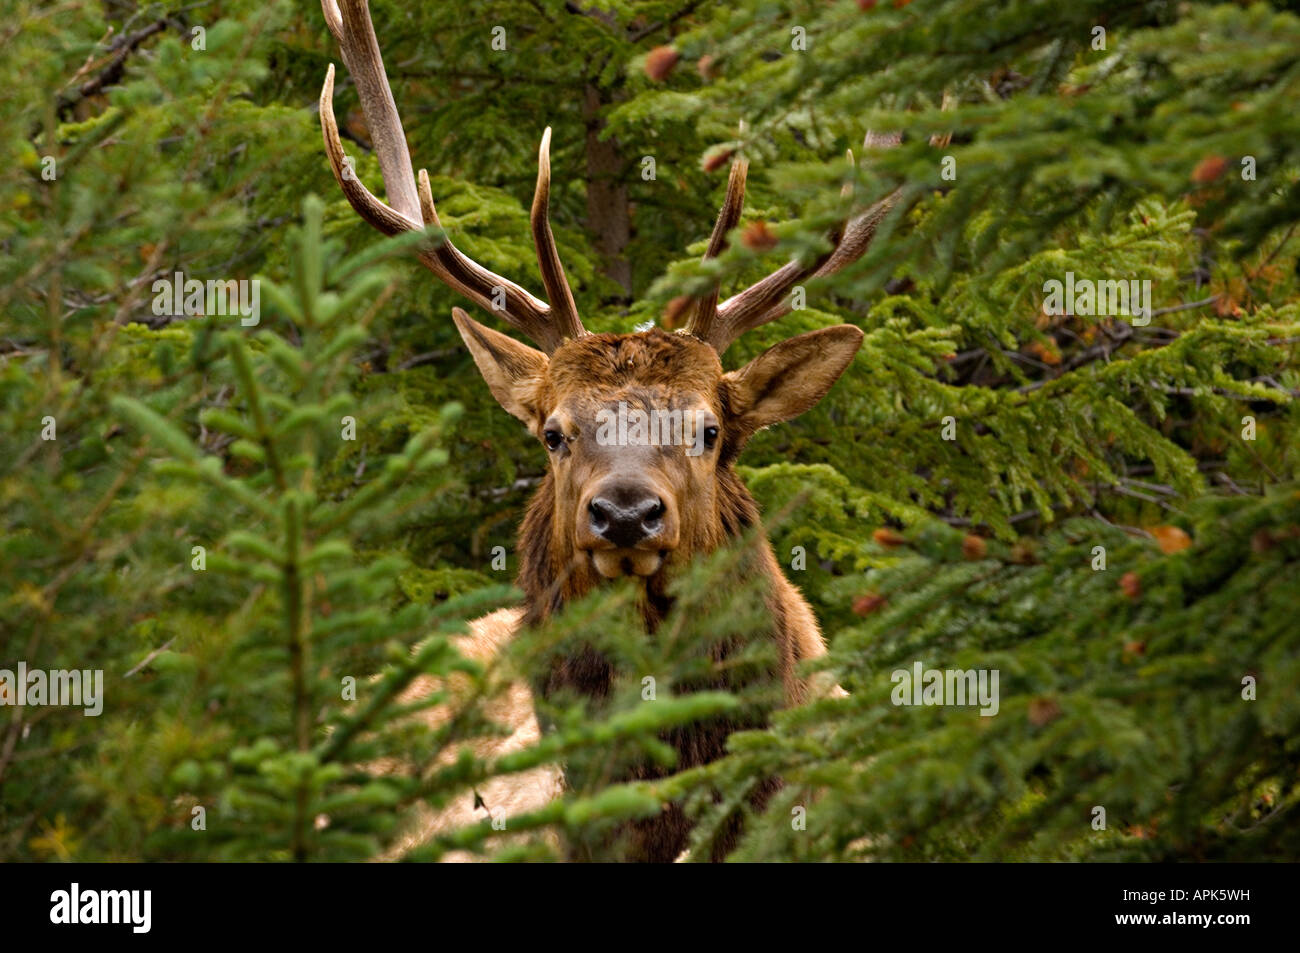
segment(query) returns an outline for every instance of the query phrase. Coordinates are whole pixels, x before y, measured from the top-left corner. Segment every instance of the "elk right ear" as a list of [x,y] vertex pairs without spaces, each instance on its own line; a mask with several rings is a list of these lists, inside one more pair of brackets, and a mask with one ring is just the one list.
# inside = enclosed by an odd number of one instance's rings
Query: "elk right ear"
[[538,424],[539,410],[537,400],[548,363],[546,355],[476,321],[460,308],[452,308],[452,316],[458,330],[491,392],[502,407],[533,430]]

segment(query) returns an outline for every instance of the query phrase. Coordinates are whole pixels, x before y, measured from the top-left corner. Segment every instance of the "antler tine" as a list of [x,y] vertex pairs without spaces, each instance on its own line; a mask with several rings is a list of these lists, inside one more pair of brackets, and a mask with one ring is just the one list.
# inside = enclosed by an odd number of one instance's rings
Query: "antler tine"
[[390,204],[407,218],[418,220],[419,208],[413,168],[402,125],[388,81],[366,0],[343,0],[340,8],[334,0],[321,0],[328,25],[334,13],[341,9],[339,43],[356,87],[382,173]]
[[334,65],[329,64],[320,100],[320,113],[324,146],[337,182],[351,205],[361,218],[386,235],[393,235],[421,228],[419,222],[385,204],[370,192],[346,163],[346,158],[332,105],[334,86]]
[[336,0],[322,0],[322,11],[328,28],[338,43],[343,43],[343,27],[341,15]]
[[[321,0],[326,24],[339,43],[341,54],[353,77],[370,131],[391,205],[384,203],[368,190],[347,164],[333,108],[334,66],[329,66],[321,95],[320,112],[325,149],[338,184],[354,210],[365,221],[388,236],[421,229],[425,224],[440,228],[426,170],[420,170],[418,187],[402,128],[383,65],[366,0]],[[567,338],[584,334],[545,219],[549,186],[549,154],[545,162],[545,190],[540,170],[541,221],[545,228],[546,248],[539,240],[538,250],[547,291],[560,302],[555,310],[523,288],[463,255],[445,235],[436,247],[426,245],[418,249],[419,260],[442,281],[487,310],[494,311],[550,354]],[[537,198],[534,202],[534,233],[536,237]],[[552,284],[558,272],[559,285]]]
[[[703,257],[706,261],[719,255],[726,248],[726,236],[737,224],[742,213],[748,165],[747,159],[739,158],[732,163],[725,196]],[[719,283],[714,281],[708,293],[694,300],[691,304],[685,332],[707,342],[714,331],[719,289]]]
[[580,320],[575,301],[560,258],[549,222],[549,200],[551,175],[550,156],[551,129],[548,125],[544,132],[538,152],[538,175],[530,217],[530,223],[542,278],[557,329],[565,337],[580,337],[586,333]]
[[[791,261],[755,284],[719,304],[707,336],[701,336],[721,354],[743,333],[779,318],[790,311],[788,295],[794,286],[808,279],[832,274],[859,258],[866,252],[880,224],[902,192],[900,187],[831,234],[832,250],[809,264]],[[866,149],[893,146],[899,141],[899,136],[875,136],[869,132],[863,142]],[[849,161],[854,162],[850,151]]]
[[821,259],[820,264],[811,268],[799,268],[797,262],[793,262],[741,294],[755,293],[753,303],[738,301],[741,295],[728,299],[719,310],[735,304],[736,318],[727,322],[726,336],[720,345],[714,344],[720,353],[744,332],[771,322],[789,313],[792,309],[788,293],[799,281],[825,277],[839,271],[865,254],[881,222],[896,202],[902,191],[898,189],[849,222],[845,227],[841,238],[830,254]]

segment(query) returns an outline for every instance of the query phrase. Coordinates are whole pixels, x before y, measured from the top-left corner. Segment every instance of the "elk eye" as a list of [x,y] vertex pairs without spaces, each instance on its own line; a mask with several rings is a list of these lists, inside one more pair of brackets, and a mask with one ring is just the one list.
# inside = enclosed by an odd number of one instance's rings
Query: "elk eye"
[[564,444],[565,440],[563,435],[559,430],[549,429],[544,432],[544,440],[546,445],[549,450],[554,451]]
[[715,445],[719,435],[719,428],[715,426],[711,426],[704,429],[704,440],[706,448],[712,449]]

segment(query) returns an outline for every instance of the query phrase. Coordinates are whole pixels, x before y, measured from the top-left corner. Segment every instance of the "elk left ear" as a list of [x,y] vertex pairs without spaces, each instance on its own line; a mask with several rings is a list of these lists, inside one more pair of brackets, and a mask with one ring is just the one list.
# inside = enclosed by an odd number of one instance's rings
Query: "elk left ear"
[[734,421],[744,440],[760,429],[796,417],[811,408],[824,397],[852,360],[865,336],[859,328],[849,325],[838,325],[802,334],[777,344],[740,369],[723,375],[728,388]]
[[538,422],[537,395],[549,362],[546,355],[474,320],[460,308],[452,308],[453,320],[491,392],[503,408],[520,420],[532,430]]

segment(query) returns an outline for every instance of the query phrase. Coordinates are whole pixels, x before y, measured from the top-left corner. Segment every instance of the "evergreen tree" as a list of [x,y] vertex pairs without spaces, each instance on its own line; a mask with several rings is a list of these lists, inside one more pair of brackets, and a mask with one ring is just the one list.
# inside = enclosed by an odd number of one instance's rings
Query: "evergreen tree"
[[[650,320],[673,329],[680,299],[720,278],[724,296],[791,258],[823,251],[833,223],[900,188],[900,200],[862,261],[800,289],[790,315],[749,335],[726,355],[733,368],[790,334],[847,320],[868,335],[854,365],[816,410],[754,438],[742,460],[780,561],[814,605],[832,651],[824,665],[850,694],[774,715],[770,727],[735,734],[722,761],[674,772],[662,731],[771,702],[760,691],[694,693],[704,641],[754,626],[757,596],[717,587],[751,540],[704,560],[678,581],[673,637],[647,641],[618,585],[569,609],[553,628],[521,637],[502,666],[526,674],[569,645],[595,642],[620,662],[621,680],[603,703],[566,696],[542,702],[543,740],[494,764],[456,752],[499,729],[482,712],[502,673],[459,656],[451,638],[469,618],[513,601],[514,534],[545,457],[483,387],[447,316],[459,299],[411,261],[411,239],[379,242],[339,195],[322,152],[316,104],[327,63],[340,68],[336,107],[358,176],[378,191],[380,174],[347,76],[317,8],[280,2],[44,4],[10,0],[0,44],[0,668],[104,670],[104,714],[59,707],[0,707],[0,859],[358,859],[386,853],[418,811],[469,796],[490,776],[562,761],[572,790],[539,813],[440,837],[409,856],[432,860],[455,848],[504,859],[623,856],[622,826],[675,801],[695,819],[694,860],[744,814],[738,859],[1296,859],[1299,560],[1297,264],[1300,20],[1292,4],[915,0],[706,4],[676,2],[423,4],[374,0],[373,14],[413,156],[429,169],[442,223],[468,255],[540,292],[527,218],[541,128],[554,126],[552,225],[588,329],[628,332]],[[923,668],[998,671],[999,708],[898,704],[898,677]],[[745,216],[723,256],[699,262],[733,155],[751,161]],[[465,714],[441,730],[423,726],[400,696],[416,677],[466,682]],[[176,274],[205,282],[259,279],[260,314],[229,313],[206,288],[193,308],[158,299]],[[1081,282],[1150,282],[1149,314],[1118,315],[1051,290],[1069,274]],[[655,762],[658,776],[614,784],[620,764]],[[904,134],[895,149],[863,149],[866,131]],[[764,806],[749,797],[768,776],[785,784]]]

